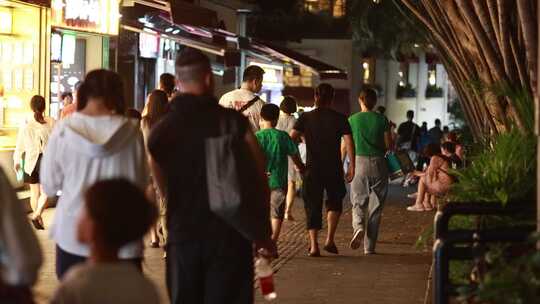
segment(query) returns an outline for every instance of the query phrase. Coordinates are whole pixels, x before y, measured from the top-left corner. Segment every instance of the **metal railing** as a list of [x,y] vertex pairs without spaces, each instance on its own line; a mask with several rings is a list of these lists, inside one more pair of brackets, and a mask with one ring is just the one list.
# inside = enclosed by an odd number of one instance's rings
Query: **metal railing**
[[457,290],[459,286],[450,281],[450,261],[462,260],[473,260],[484,255],[486,250],[484,245],[491,243],[512,243],[525,242],[531,233],[537,228],[533,225],[526,225],[514,227],[467,229],[450,230],[449,225],[451,218],[457,215],[474,215],[515,216],[536,214],[533,204],[510,204],[506,206],[482,203],[449,203],[436,213],[435,221],[434,266],[433,291],[433,300],[435,304],[448,304],[453,296],[457,296]]

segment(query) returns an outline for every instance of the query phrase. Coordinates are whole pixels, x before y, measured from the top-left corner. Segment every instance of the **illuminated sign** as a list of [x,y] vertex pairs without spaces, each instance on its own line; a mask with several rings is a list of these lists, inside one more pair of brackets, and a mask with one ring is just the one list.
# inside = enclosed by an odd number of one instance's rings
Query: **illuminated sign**
[[147,58],[157,58],[159,54],[159,38],[156,36],[152,34],[144,33],[140,33],[139,38],[139,47],[140,57]]
[[119,11],[119,0],[53,0],[52,7],[52,26],[105,34],[118,35],[119,21],[120,16]]
[[11,34],[12,32],[12,13],[11,9],[3,7],[0,7],[0,34]]

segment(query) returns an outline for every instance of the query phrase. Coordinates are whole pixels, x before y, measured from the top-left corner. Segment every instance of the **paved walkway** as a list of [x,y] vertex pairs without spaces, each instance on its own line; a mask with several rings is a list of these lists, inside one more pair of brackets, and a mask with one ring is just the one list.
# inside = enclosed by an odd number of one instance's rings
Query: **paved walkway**
[[[433,219],[433,213],[412,213],[405,211],[405,194],[402,188],[392,186],[389,199],[384,212],[377,255],[364,256],[362,251],[353,251],[348,248],[349,239],[352,233],[350,211],[344,214],[337,233],[337,244],[340,250],[340,255],[323,254],[323,258],[310,258],[306,256],[307,244],[304,227],[304,219],[301,200],[295,208],[296,222],[286,222],[280,245],[280,258],[273,263],[277,272],[275,276],[278,299],[276,303],[284,304],[363,303],[423,303],[431,258],[430,253],[417,250],[413,245],[418,235]],[[40,281],[36,287],[37,303],[46,303],[58,284],[54,272],[54,246],[47,236],[47,231],[38,233],[45,255],[45,264],[41,271]],[[145,260],[145,273],[158,285],[165,304],[166,299],[162,253],[161,249],[147,249]],[[54,210],[46,210],[46,225],[50,221]],[[256,303],[265,303],[256,289]],[[324,241],[324,232],[319,238]]]

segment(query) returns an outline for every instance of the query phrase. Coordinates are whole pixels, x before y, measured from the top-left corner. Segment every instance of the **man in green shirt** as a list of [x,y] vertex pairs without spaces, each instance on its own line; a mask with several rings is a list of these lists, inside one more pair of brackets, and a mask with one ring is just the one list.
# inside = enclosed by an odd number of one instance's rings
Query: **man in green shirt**
[[391,145],[391,138],[389,126],[387,119],[379,113],[372,111],[377,102],[377,93],[371,89],[363,89],[360,94],[359,99],[361,112],[352,115],[349,119],[354,139],[356,155],[356,170],[351,189],[351,200],[353,207],[352,212],[353,218],[352,223],[354,231],[350,245],[351,249],[358,249],[364,242],[364,254],[374,254],[383,206],[388,190],[388,170],[385,158],[385,154]]
[[272,239],[277,243],[285,213],[288,177],[288,157],[290,157],[300,172],[303,172],[305,167],[301,160],[297,146],[286,132],[275,129],[280,113],[279,107],[273,104],[266,104],[261,108],[260,130],[256,134],[257,139],[266,157],[267,163],[267,170],[269,186],[271,190],[271,203]]

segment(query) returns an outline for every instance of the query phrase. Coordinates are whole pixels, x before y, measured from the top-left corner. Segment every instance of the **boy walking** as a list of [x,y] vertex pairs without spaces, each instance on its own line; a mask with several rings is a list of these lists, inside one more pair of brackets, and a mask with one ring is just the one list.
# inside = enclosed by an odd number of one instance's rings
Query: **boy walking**
[[271,197],[270,201],[271,209],[272,237],[273,241],[277,243],[285,213],[287,192],[288,172],[288,157],[290,157],[300,172],[304,172],[304,165],[301,160],[297,146],[286,132],[275,129],[280,115],[280,110],[275,104],[265,104],[261,110],[260,130],[256,134],[257,139],[267,159],[267,170],[269,186],[271,190]]
[[384,155],[391,145],[391,136],[388,122],[382,114],[372,111],[377,102],[377,96],[375,91],[371,89],[364,89],[360,94],[359,99],[361,112],[353,115],[349,118],[355,144],[356,158],[356,173],[352,183],[351,192],[353,236],[350,245],[351,249],[358,249],[364,241],[364,254],[374,254],[383,206],[387,195],[388,185],[388,169]]

